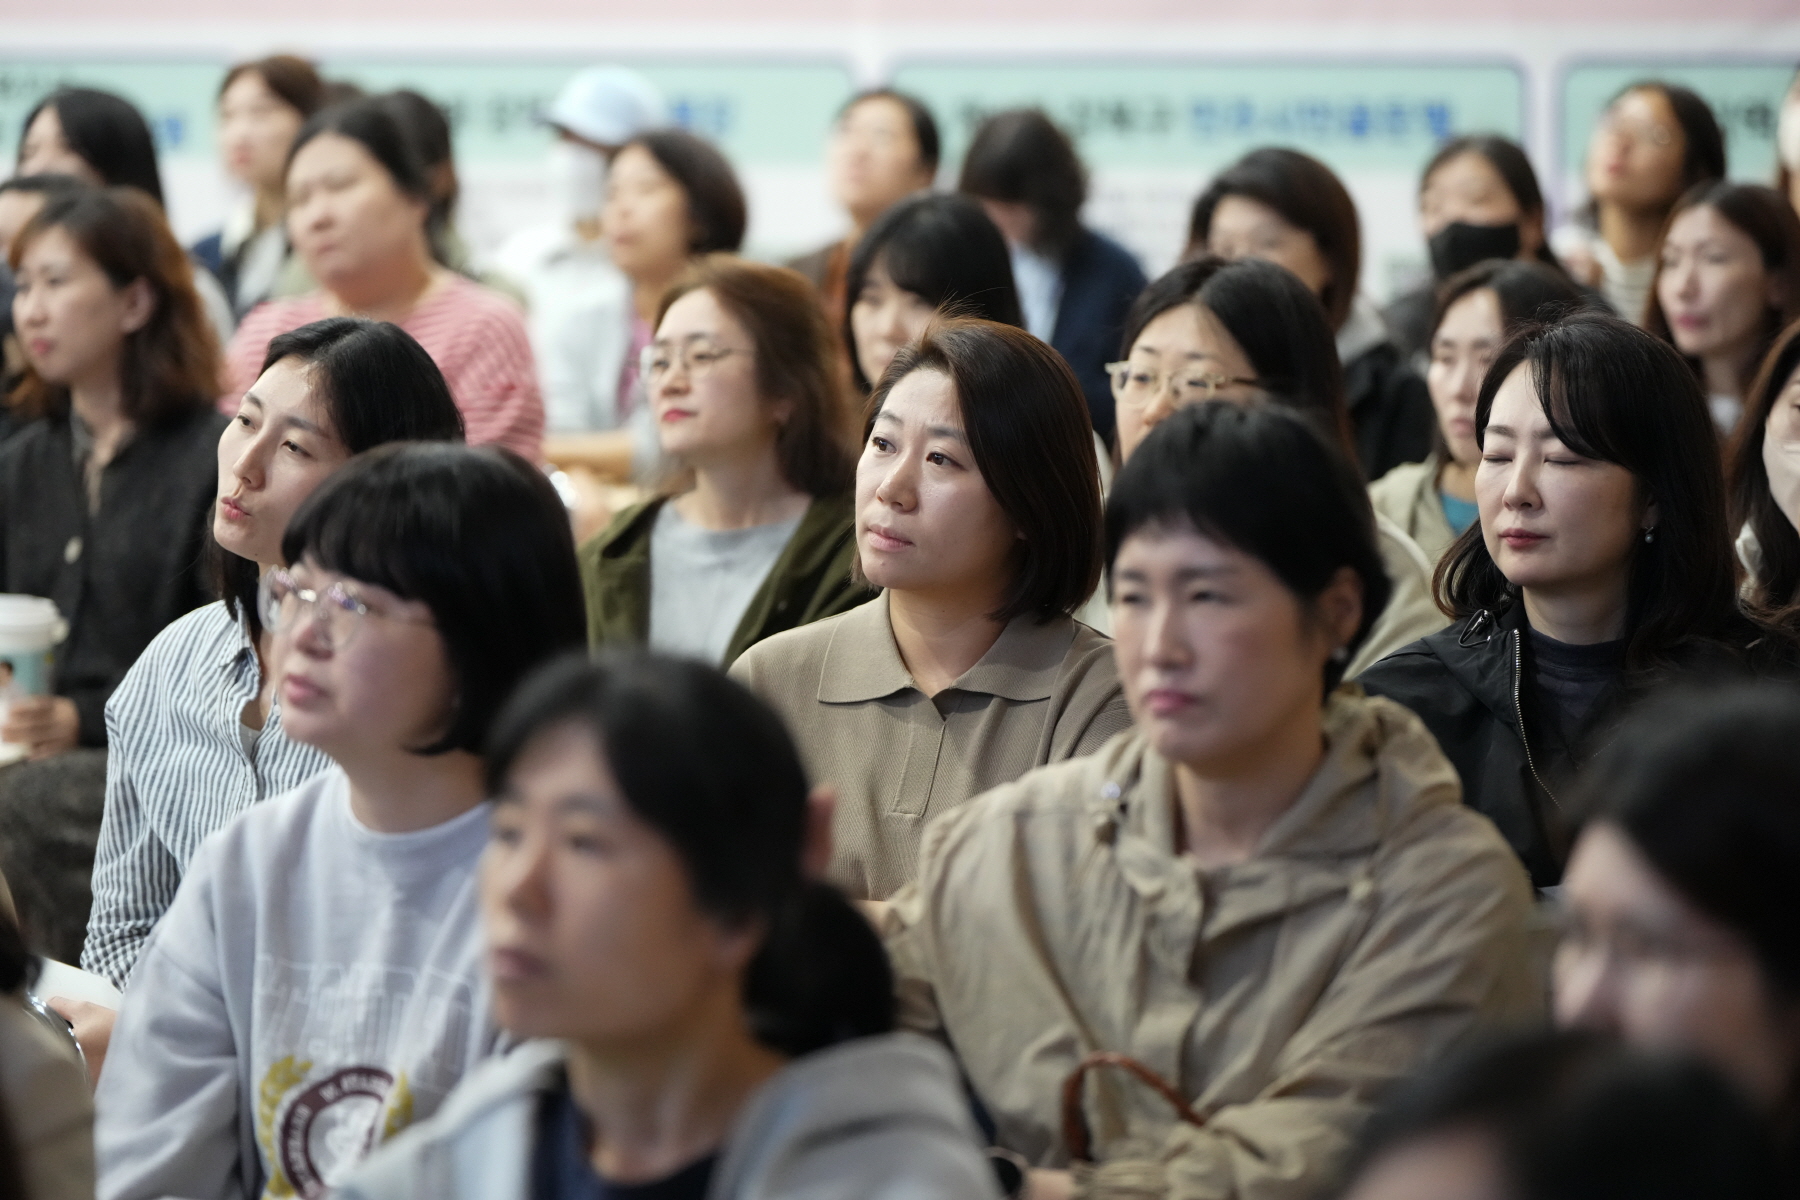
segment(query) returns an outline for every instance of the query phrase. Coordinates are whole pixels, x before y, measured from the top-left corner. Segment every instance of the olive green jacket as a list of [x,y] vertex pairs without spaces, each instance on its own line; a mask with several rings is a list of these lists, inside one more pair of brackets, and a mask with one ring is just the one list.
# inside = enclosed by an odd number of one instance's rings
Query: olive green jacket
[[[851,497],[846,494],[814,500],[748,607],[729,644],[722,665],[727,667],[750,646],[776,633],[843,612],[874,598],[876,590],[852,582],[851,567],[855,552]],[[651,538],[657,513],[667,498],[660,497],[621,511],[607,528],[582,545],[578,555],[586,602],[590,644],[595,647],[619,643],[643,644],[648,640],[651,592]]]

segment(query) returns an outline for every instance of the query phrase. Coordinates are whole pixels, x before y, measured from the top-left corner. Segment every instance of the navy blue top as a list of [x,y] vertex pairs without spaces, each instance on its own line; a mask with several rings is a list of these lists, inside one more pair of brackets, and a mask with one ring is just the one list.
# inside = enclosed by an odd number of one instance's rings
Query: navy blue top
[[619,1184],[604,1179],[595,1172],[589,1159],[590,1131],[585,1117],[574,1103],[566,1083],[545,1096],[539,1108],[537,1138],[533,1154],[531,1195],[534,1200],[704,1200],[717,1162],[717,1154],[708,1155],[662,1179],[639,1184]]
[[1132,304],[1149,282],[1134,256],[1117,242],[1085,227],[1064,259],[1062,271],[1063,289],[1050,342],[1072,369],[1087,399],[1094,430],[1111,446],[1115,425],[1114,401],[1104,364],[1121,359],[1120,346],[1125,319]]

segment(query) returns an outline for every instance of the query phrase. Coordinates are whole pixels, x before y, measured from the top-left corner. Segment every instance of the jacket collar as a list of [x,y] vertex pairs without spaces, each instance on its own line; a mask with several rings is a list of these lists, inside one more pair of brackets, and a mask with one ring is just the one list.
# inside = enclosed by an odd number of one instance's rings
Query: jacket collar
[[[875,600],[838,617],[822,666],[818,697],[824,703],[859,703],[880,699],[917,686],[900,655],[892,633],[888,593],[884,590]],[[1017,702],[1049,700],[1076,632],[1074,621],[1064,617],[1039,624],[1034,616],[1023,615],[1012,620],[986,654],[950,686],[956,690],[991,695]]]

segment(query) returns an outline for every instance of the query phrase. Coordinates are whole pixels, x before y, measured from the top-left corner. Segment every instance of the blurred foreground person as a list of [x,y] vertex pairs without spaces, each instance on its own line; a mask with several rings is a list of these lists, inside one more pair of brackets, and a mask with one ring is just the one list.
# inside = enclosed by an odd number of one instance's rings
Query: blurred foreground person
[[1153,432],[1122,470],[1107,503],[1107,539],[1118,665],[1136,727],[1089,756],[1033,772],[929,824],[920,847],[916,882],[893,898],[884,919],[908,1026],[947,1037],[1004,1145],[1039,1166],[1032,1197],[1217,1196],[1253,1200],[1311,1194],[1340,1170],[1357,1127],[1383,1091],[1480,1027],[1540,1019],[1544,990],[1530,952],[1531,889],[1491,823],[1461,804],[1456,775],[1419,719],[1396,704],[1335,685],[1388,597],[1369,508],[1356,467],[1333,442],[1288,408],[1214,403],[1182,410]]
[[617,651],[593,663],[574,657],[542,672],[509,705],[492,738],[486,771],[495,811],[480,883],[496,1016],[510,1033],[536,1039],[469,1078],[436,1116],[377,1153],[342,1183],[345,1200],[434,1200],[640,1196],[668,1200],[801,1200],[814,1197],[980,1200],[998,1195],[949,1054],[928,1040],[893,1031],[893,978],[876,936],[837,890],[803,877],[809,825],[807,782],[793,745],[770,710],[711,668],[692,662]]

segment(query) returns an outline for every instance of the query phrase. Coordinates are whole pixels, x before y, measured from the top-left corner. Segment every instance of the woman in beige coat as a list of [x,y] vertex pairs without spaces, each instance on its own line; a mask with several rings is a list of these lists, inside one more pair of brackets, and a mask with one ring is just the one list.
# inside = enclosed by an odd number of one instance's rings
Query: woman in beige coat
[[[1312,1197],[1341,1166],[1355,1129],[1383,1088],[1480,1026],[1542,1020],[1544,988],[1527,949],[1532,894],[1515,857],[1486,819],[1460,805],[1456,775],[1418,719],[1402,707],[1334,686],[1388,597],[1369,507],[1351,461],[1290,410],[1214,403],[1175,414],[1154,431],[1121,473],[1107,508],[1109,571],[1119,671],[1136,727],[1091,757],[1041,769],[932,823],[922,842],[918,880],[896,896],[883,918],[908,1024],[948,1038],[1006,1146],[1034,1163],[1031,1197]],[[1130,1055],[1170,1083],[1201,1124],[1179,1122],[1171,1104],[1128,1076],[1105,1068],[1087,1074],[1081,1108],[1102,1165],[1073,1171],[1059,1104],[1063,1082],[1093,1052]]]

